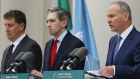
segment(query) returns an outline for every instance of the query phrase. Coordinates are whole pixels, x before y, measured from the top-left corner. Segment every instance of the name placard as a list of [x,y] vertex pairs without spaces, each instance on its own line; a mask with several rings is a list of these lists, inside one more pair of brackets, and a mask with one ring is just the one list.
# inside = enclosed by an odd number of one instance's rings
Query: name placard
[[2,74],[0,75],[0,79],[29,79],[29,73],[23,73],[19,74]]
[[43,79],[84,79],[84,70],[73,70],[69,71],[44,71],[43,75]]

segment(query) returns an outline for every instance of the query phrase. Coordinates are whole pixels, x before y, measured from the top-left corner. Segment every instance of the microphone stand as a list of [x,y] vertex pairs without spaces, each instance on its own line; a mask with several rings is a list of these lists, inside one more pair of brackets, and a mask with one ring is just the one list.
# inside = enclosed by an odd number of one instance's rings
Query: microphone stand
[[65,68],[68,70],[74,70],[75,68],[75,66],[78,61],[78,59],[77,58],[73,58],[75,59],[70,61],[68,66]]
[[60,68],[60,70],[66,70],[66,66],[68,65],[68,61],[66,59],[64,62],[63,60],[63,64]]
[[22,61],[15,63],[14,69],[13,67],[8,73],[12,74],[21,73],[25,73],[26,71],[26,67],[24,62]]

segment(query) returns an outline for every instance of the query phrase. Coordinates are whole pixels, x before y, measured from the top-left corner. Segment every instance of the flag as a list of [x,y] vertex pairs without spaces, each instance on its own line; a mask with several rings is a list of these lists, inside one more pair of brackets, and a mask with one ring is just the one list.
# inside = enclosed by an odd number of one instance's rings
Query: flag
[[74,14],[73,19],[73,26],[72,33],[77,37],[84,42],[85,46],[88,50],[89,52],[87,56],[86,57],[85,66],[85,70],[89,71],[90,70],[99,70],[100,67],[99,60],[96,47],[95,41],[92,29],[92,27],[89,16],[88,11],[86,5],[86,1],[84,0],[73,0],[75,1],[74,4],[74,11],[72,12],[74,12],[73,16]]
[[[70,0],[58,0],[58,7],[63,8],[68,11],[71,12],[70,10],[69,1]],[[69,32],[72,28],[72,18],[70,16],[70,19],[67,30],[69,30]]]

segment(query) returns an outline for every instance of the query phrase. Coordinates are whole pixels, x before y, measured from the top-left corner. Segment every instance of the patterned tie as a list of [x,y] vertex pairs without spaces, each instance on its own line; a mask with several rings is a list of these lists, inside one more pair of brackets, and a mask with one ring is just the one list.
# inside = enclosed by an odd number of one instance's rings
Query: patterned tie
[[56,39],[53,44],[52,48],[51,53],[50,65],[50,69],[51,69],[54,59],[56,55],[57,45],[58,40]]
[[12,54],[12,52],[14,45],[12,44],[9,48],[5,61],[5,69],[7,64],[7,63]]
[[115,61],[115,59],[117,54],[119,50],[120,42],[122,38],[121,36],[118,36],[116,46],[114,51],[113,60],[113,64]]

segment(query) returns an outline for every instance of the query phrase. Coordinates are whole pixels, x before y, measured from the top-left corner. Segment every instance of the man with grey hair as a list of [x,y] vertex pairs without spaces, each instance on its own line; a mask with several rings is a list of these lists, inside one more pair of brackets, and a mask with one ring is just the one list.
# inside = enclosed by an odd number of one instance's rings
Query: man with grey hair
[[107,18],[108,16],[108,23],[111,29],[111,31],[118,33],[118,34],[114,36],[110,39],[109,46],[108,54],[107,58],[106,67],[102,68],[99,70],[99,74],[102,74],[100,75],[108,77],[112,76],[112,79],[140,79],[140,45],[140,33],[135,29],[134,25],[132,25],[131,11],[129,5],[126,3],[122,1],[115,1],[117,2],[113,2],[108,9]]
[[[47,71],[60,70],[60,68],[62,65],[64,60],[67,60],[68,58],[69,53],[75,49],[76,48],[84,47],[84,46],[83,42],[74,36],[68,31],[65,29],[67,29],[70,17],[70,13],[67,11],[61,8],[52,8],[48,10],[47,23],[47,25],[49,29],[50,35],[53,35],[54,37],[54,38],[47,42],[46,45],[44,56],[44,62],[42,71]],[[75,70],[83,70],[84,68],[84,66],[85,60],[82,61],[75,66]],[[42,77],[42,73],[39,72],[34,70],[33,72],[32,70],[32,74]]]

